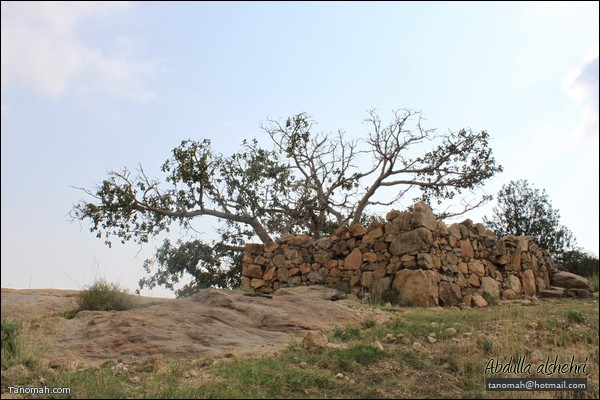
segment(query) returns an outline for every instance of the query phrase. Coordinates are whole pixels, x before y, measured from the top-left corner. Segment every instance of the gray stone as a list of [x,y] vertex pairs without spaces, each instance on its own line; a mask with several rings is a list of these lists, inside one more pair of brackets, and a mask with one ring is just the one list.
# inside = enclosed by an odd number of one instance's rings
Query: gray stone
[[390,254],[397,256],[415,251],[428,251],[433,241],[433,237],[431,231],[425,227],[420,227],[411,231],[399,234],[397,238],[390,244]]
[[412,206],[412,210],[411,227],[414,228],[424,227],[432,231],[436,231],[436,220],[435,216],[429,206],[423,201],[419,201]]
[[583,289],[593,293],[593,288],[587,279],[579,275],[564,271],[560,271],[553,274],[551,278],[552,286],[556,286],[565,288],[570,289],[574,288],[579,289]]

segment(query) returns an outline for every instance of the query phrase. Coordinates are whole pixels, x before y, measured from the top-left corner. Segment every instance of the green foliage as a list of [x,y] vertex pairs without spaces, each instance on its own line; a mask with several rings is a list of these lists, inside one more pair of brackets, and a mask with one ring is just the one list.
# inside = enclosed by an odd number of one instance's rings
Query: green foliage
[[556,259],[557,263],[568,271],[585,277],[591,277],[595,275],[597,276],[600,270],[600,262],[599,258],[590,253],[584,251],[578,248],[564,252]]
[[91,311],[123,311],[133,308],[133,304],[128,293],[121,288],[119,284],[106,282],[105,280],[100,279],[82,291],[77,300],[77,310],[80,311],[86,310]]
[[491,220],[484,217],[484,222],[500,237],[510,234],[520,236],[528,235],[533,237],[535,242],[542,248],[548,251],[553,255],[558,255],[570,249],[574,245],[575,240],[571,231],[560,224],[560,215],[558,211],[553,209],[549,198],[545,191],[530,186],[527,180],[517,180],[503,186],[497,197],[498,204],[493,210],[494,214]]

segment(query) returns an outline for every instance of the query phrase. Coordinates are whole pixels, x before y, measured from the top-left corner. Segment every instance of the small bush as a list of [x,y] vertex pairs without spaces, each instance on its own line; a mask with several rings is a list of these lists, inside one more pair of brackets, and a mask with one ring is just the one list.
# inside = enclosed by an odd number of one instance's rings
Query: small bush
[[17,353],[17,343],[19,331],[19,328],[16,322],[8,320],[2,319],[1,324],[1,349],[2,367],[4,368],[6,361],[15,357]]
[[583,312],[582,312],[578,310],[569,310],[567,314],[567,318],[568,322],[573,323],[585,323],[586,319],[586,317]]
[[364,321],[363,321],[361,325],[364,329],[368,329],[374,327],[377,323],[375,319],[373,318],[369,318]]
[[80,311],[86,310],[91,311],[109,311],[113,310],[118,311],[123,311],[133,308],[133,304],[128,293],[124,290],[116,283],[109,283],[104,280],[99,280],[81,292],[77,302],[77,310]]
[[347,326],[346,328],[342,328],[336,327],[334,329],[333,336],[345,342],[346,342],[352,339],[357,339],[361,337],[361,332],[359,328],[351,326]]

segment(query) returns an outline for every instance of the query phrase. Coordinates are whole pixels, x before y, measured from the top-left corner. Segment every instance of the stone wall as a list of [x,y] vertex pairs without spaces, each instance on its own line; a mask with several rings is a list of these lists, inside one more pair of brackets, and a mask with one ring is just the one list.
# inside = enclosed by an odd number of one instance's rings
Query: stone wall
[[380,301],[391,301],[397,304],[428,307],[435,306],[451,306],[460,304],[486,306],[485,298],[513,299],[524,296],[538,295],[550,285],[550,277],[555,268],[547,252],[541,250],[528,236],[518,237],[510,235],[500,239],[481,224],[474,224],[469,220],[447,226],[444,222],[438,221],[425,203],[419,202],[404,212],[394,210],[387,214],[385,223],[374,222],[367,228],[357,225],[338,229],[333,235],[314,240],[305,235],[287,235],[268,245],[246,244],[241,286],[268,294],[279,288],[319,284],[351,292],[360,296],[375,297]]

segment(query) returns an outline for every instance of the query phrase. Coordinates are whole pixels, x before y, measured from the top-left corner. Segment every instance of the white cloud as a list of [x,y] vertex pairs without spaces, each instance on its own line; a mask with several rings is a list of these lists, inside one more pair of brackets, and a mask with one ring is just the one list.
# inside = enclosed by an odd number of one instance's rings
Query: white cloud
[[582,107],[580,125],[573,133],[573,141],[578,146],[598,144],[599,114],[599,46],[597,41],[588,51],[587,56],[582,65],[569,71],[563,82],[563,89],[576,103]]
[[82,38],[79,31],[89,23],[107,23],[131,9],[130,3],[124,2],[2,2],[1,31],[1,60],[2,89],[15,85],[24,86],[43,96],[56,97],[73,92],[77,85],[79,89],[92,90],[94,94],[101,93],[113,96],[124,96],[140,100],[149,100],[155,95],[143,87],[143,77],[153,70],[156,62],[145,60],[135,60],[132,56],[133,51],[129,51],[122,43],[126,43],[128,38],[122,36],[114,39],[113,51],[101,50],[93,47]]

